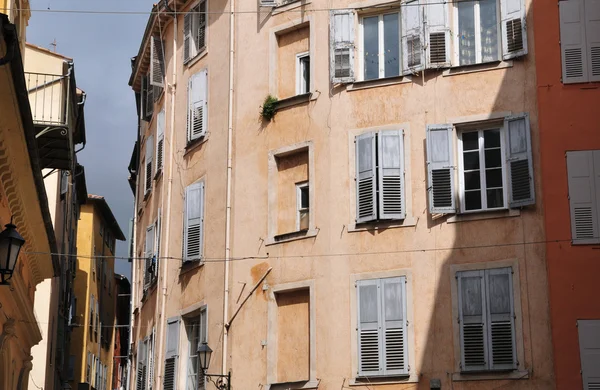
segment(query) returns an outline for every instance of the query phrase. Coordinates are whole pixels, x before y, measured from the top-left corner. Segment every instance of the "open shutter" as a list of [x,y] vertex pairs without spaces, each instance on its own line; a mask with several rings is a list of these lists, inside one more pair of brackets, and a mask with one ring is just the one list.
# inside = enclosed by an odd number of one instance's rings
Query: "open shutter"
[[184,39],[183,50],[184,48],[183,60],[184,64],[188,62],[192,57],[191,55],[192,35],[192,31],[193,15],[190,11],[184,15]]
[[151,390],[154,388],[154,364],[155,342],[155,332],[153,328],[148,344],[149,353],[148,354],[148,384],[149,382],[148,388]]
[[359,376],[383,375],[383,352],[381,334],[381,310],[380,306],[381,298],[380,283],[378,279],[364,280],[357,281],[357,290],[358,338]]
[[485,271],[485,279],[487,302],[486,301],[488,325],[488,343],[490,355],[488,359],[490,370],[511,370],[517,368],[517,364],[515,340],[513,285],[512,284],[512,268],[508,268],[490,269]]
[[450,51],[449,47],[450,39],[450,33],[448,12],[448,5],[444,2],[437,0],[427,0],[426,17],[427,25],[426,38],[427,67],[430,68],[450,67]]
[[205,135],[207,130],[207,70],[205,69],[193,75],[190,79],[188,90],[188,140],[191,141],[199,138]]
[[456,208],[455,197],[453,143],[452,129],[452,124],[442,124],[438,125],[428,125],[426,133],[427,143],[428,193],[429,191],[429,207],[430,213],[456,213]]
[[355,138],[356,156],[356,223],[363,223],[377,219],[376,208],[376,156],[375,133],[364,133]]
[[136,390],[145,390],[146,388],[146,346],[145,341],[139,339],[138,343],[137,358],[137,371]]
[[164,54],[163,43],[159,36],[151,36],[151,45],[150,76],[150,85],[163,88],[164,86]]
[[415,0],[401,4],[401,13],[402,17],[401,30],[401,46],[403,51],[402,60],[402,74],[405,75],[421,71],[424,69],[425,62],[424,59],[424,48],[423,15],[424,11],[422,2],[424,0]]
[[196,32],[196,47],[197,53],[202,52],[206,47],[206,39],[207,13],[207,2],[208,1],[204,0],[199,3],[198,8],[198,12],[197,16],[198,24]]
[[157,116],[157,130],[156,153],[156,172],[162,169],[163,165],[164,153],[164,142],[165,120],[165,112],[164,107]]
[[390,278],[381,279],[382,297],[383,351],[384,361],[384,370],[383,374],[387,376],[408,374],[407,338],[406,323],[405,277]]
[[200,260],[202,254],[204,208],[204,182],[199,182],[186,187],[186,198],[184,244],[184,261]]
[[156,236],[155,243],[156,241],[155,248],[155,254],[153,264],[153,276],[157,278],[159,267],[160,250],[161,238],[161,228],[162,224],[161,217],[161,210],[159,207],[157,214],[158,214],[155,231],[155,238]]
[[348,9],[343,9],[339,10],[334,10],[330,11],[330,78],[332,84],[354,82],[355,78],[354,64],[355,40],[355,34],[354,30],[355,20],[355,11]]
[[[598,155],[597,159],[598,161],[597,168],[600,169],[600,152],[592,151],[577,151],[573,152],[567,152],[567,164],[569,197],[571,220],[572,244],[591,244],[600,243],[600,201],[597,186],[600,182],[595,180],[594,153]],[[600,176],[600,171],[595,174]]]
[[587,51],[589,74],[589,82],[595,82],[600,81],[600,5],[597,0],[585,0],[585,15]]
[[150,85],[149,76],[144,76],[143,81],[145,84],[145,93],[144,110],[145,108],[144,115],[146,120],[149,121],[152,117],[154,106],[154,87]]
[[506,154],[508,173],[509,208],[514,208],[535,204],[535,196],[532,157],[529,117],[527,113],[518,115],[506,117],[504,123],[504,127],[507,139],[506,146]]
[[405,187],[404,178],[404,159],[403,130],[393,130],[389,131],[380,131],[378,135],[378,174],[379,191],[378,193],[379,219],[404,219],[406,211],[404,191]]
[[69,176],[69,171],[65,170],[61,170],[63,171],[60,171],[60,195],[64,195],[68,192]]
[[594,390],[600,388],[600,320],[577,320],[579,345],[581,362],[581,372],[584,390]]
[[[199,334],[198,342],[200,343],[204,342],[208,342],[207,335],[208,326],[207,317],[207,310],[206,308],[200,311],[199,330],[198,328]],[[203,374],[202,370],[198,369],[197,371],[198,383],[198,388],[195,390],[206,390],[206,379]]]
[[176,317],[177,318],[171,318],[167,320],[167,333],[166,340],[165,363],[163,386],[163,390],[177,390],[177,371],[179,338],[180,318]]
[[152,182],[153,178],[152,175],[153,151],[154,153],[153,136],[151,135],[147,137],[146,146],[145,152],[146,150],[145,163],[146,164],[145,171],[145,191],[147,192],[151,191],[152,187]]
[[526,21],[526,8],[523,0],[501,0],[501,18],[503,59],[506,60],[521,56],[526,55],[528,51],[527,44]]
[[484,285],[484,270],[479,271],[466,271],[457,273],[458,286],[458,299],[461,354],[461,371],[474,371],[485,370],[489,367],[487,359],[488,353],[486,322],[485,294]]
[[562,60],[562,80],[564,84],[586,82],[589,80],[588,75],[588,66],[585,33],[585,16],[583,4],[583,0],[565,0],[559,1],[560,21],[560,40]]
[[152,270],[154,251],[155,229],[154,225],[149,225],[146,232],[145,251],[145,263],[144,282],[144,286],[146,289],[152,280]]

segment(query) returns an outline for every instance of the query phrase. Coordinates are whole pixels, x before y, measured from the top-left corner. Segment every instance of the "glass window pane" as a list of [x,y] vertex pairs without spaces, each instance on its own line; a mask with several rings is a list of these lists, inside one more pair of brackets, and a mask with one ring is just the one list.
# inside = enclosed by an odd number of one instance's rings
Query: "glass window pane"
[[462,134],[462,141],[463,149],[464,151],[473,150],[477,150],[479,149],[479,145],[478,132],[468,132]]
[[492,130],[488,130],[484,131],[484,147],[487,148],[501,147],[500,140],[500,130],[498,129],[494,129]]
[[301,208],[308,208],[309,206],[309,189],[307,185],[306,187],[302,187],[300,190],[301,194]]
[[459,59],[460,65],[465,65],[474,64],[476,60],[475,33],[474,14],[474,8],[475,2],[473,1],[458,2],[458,20],[459,36],[458,34],[459,42]]
[[399,26],[399,19],[398,14],[389,14],[383,16],[384,26],[384,59],[385,77],[399,76],[400,64],[400,59]]
[[502,166],[501,161],[502,160],[501,155],[501,151],[499,148],[495,148],[497,149],[485,150],[485,164],[486,168],[495,168],[500,167]]
[[495,189],[487,190],[487,207],[490,208],[499,208],[504,207],[503,198],[503,191],[500,187],[500,189]]
[[379,33],[378,28],[379,16],[365,18],[363,20],[363,27],[364,41],[363,45],[364,51],[364,79],[366,80],[379,78]]
[[481,26],[481,56],[483,62],[498,61],[498,33],[497,10],[496,0],[480,0],[479,2]]
[[500,168],[494,168],[496,169],[492,169],[486,170],[486,187],[489,188],[493,188],[502,187],[503,183],[502,178],[502,169]]
[[479,152],[477,151],[470,151],[472,152],[467,152],[463,153],[464,170],[472,170],[479,169]]
[[466,192],[465,193],[465,209],[468,210],[476,210],[481,209],[481,191],[468,191]]
[[480,171],[475,171],[473,172],[468,172],[464,174],[464,182],[465,190],[481,189],[480,176]]

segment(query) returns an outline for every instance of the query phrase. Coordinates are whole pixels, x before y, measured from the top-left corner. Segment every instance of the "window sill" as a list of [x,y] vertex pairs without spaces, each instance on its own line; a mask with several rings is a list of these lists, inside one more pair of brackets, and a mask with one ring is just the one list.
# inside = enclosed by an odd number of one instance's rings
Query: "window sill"
[[204,265],[204,262],[200,260],[194,260],[190,261],[184,262],[180,268],[180,276],[181,276],[195,269],[199,268]]
[[290,382],[269,384],[266,390],[288,390],[295,389],[293,390],[300,389],[318,389],[319,381],[317,380],[310,380],[308,381]]
[[349,91],[359,90],[394,85],[408,83],[412,82],[412,78],[409,76],[396,76],[392,77],[370,80],[364,81],[357,81],[353,83],[349,84],[346,90]]
[[404,220],[382,221],[378,221],[362,223],[358,224],[354,223],[349,225],[347,229],[349,233],[354,232],[358,232],[376,230],[385,230],[394,228],[411,227],[415,227],[419,219],[416,219],[412,216],[407,216]]
[[521,213],[519,209],[506,209],[508,210],[492,211],[488,212],[484,211],[477,213],[465,214],[461,214],[455,215],[447,219],[447,223],[452,223],[473,221],[491,219],[503,218],[516,217],[520,216]]
[[267,246],[298,240],[314,237],[316,237],[318,233],[318,229],[309,229],[305,230],[277,235],[269,238],[265,244]]
[[272,15],[276,15],[296,8],[310,4],[311,4],[311,1],[307,0],[293,0],[277,6],[271,11]]
[[472,373],[474,374],[462,373],[458,372],[452,373],[452,381],[471,381],[494,380],[511,380],[529,379],[529,370],[514,370],[516,371],[504,372]]
[[293,96],[288,98],[282,99],[277,101],[275,105],[277,110],[279,110],[303,104],[309,102],[313,93],[309,92],[307,93]]
[[349,386],[381,385],[395,384],[410,383],[418,383],[419,379],[418,375],[412,374],[407,375],[403,375],[386,377],[360,377],[354,378],[349,381]]
[[205,47],[202,52],[201,52],[198,54],[193,58],[184,63],[184,66],[188,68],[192,67],[198,61],[206,56],[208,52],[207,48]]
[[188,142],[185,148],[185,151],[183,155],[184,157],[186,156],[208,140],[208,134],[205,134],[205,135],[198,138],[192,141]]
[[513,67],[513,60],[507,61],[497,61],[488,63],[484,63],[468,65],[458,66],[447,69],[442,72],[443,77],[465,74],[495,70],[509,68]]

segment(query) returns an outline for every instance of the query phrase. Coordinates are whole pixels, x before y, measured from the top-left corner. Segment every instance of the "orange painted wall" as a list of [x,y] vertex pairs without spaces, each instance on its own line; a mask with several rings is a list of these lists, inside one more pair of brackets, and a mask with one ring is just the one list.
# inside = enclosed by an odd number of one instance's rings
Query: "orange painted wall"
[[556,2],[534,0],[533,4],[539,117],[542,177],[547,245],[547,262],[549,282],[555,376],[557,389],[582,389],[580,358],[576,320],[581,319],[600,319],[600,301],[598,297],[598,276],[600,272],[600,246],[571,246],[570,216],[565,152],[575,150],[600,149],[600,83],[591,83],[563,85],[561,81],[561,65],[559,11]]

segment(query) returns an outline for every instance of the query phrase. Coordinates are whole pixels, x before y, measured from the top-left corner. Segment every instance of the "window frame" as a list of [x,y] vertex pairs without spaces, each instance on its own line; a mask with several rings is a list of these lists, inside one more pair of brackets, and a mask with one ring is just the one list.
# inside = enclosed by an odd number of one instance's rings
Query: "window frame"
[[[306,52],[296,53],[296,95],[300,95],[305,94],[310,92],[310,84],[311,80],[310,69],[310,51],[304,51]],[[308,77],[305,81],[303,78],[304,71],[308,72]],[[304,59],[308,59],[308,64],[304,60]]]
[[[302,182],[296,183],[296,203],[297,207],[296,218],[296,230],[299,231],[301,230],[301,216],[303,212],[308,212],[310,217],[310,189],[308,180]],[[308,206],[304,208],[302,206],[302,192],[305,188],[309,191],[308,196]]]
[[[358,51],[358,71],[355,76],[357,81],[374,81],[387,78],[400,77],[402,76],[403,53],[402,48],[402,19],[400,6],[384,12],[377,10],[361,13],[358,14],[358,40],[356,44]],[[380,54],[378,58],[379,72],[379,77],[371,79],[365,79],[364,70],[365,72],[364,55],[364,18],[376,17],[375,16],[379,17],[378,24],[378,50]],[[391,14],[397,14],[398,18],[398,34],[399,54],[398,63],[399,61],[398,75],[386,77],[385,74],[385,58],[384,45],[385,41],[384,30],[384,23],[383,19],[385,15],[389,15]],[[381,68],[381,56],[383,56],[383,60],[384,66]]]
[[481,23],[480,0],[466,0],[472,2],[474,6],[474,23],[475,45],[475,62],[472,64],[460,64],[460,46],[458,28],[459,30],[459,13],[458,8],[460,1],[454,2],[452,9],[452,16],[453,30],[458,33],[452,34],[453,56],[451,63],[451,67],[453,68],[479,65],[503,61],[502,31],[501,0],[496,0],[496,5],[497,37],[498,43],[497,47],[498,55],[496,59],[491,61],[482,61],[481,50]]

